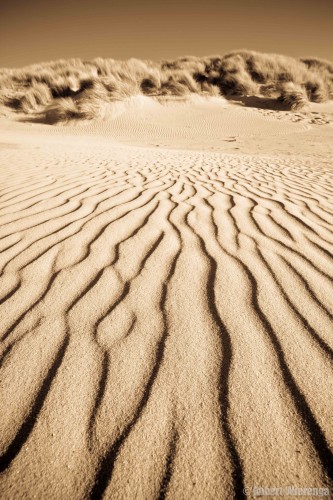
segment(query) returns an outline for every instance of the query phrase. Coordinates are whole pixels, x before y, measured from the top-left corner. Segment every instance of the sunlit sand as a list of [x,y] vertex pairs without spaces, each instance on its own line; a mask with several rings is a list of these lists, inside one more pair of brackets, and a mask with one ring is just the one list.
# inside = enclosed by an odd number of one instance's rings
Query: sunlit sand
[[2,498],[44,498],[181,499],[241,498],[246,485],[284,486],[288,485],[327,486],[332,475],[332,348],[332,279],[333,104],[312,104],[306,111],[290,112],[252,107],[220,98],[195,98],[187,102],[161,104],[145,96],[109,107],[101,119],[55,126],[26,120],[23,116],[2,118],[0,124],[0,238],[1,366],[0,373],[1,425],[0,494]]

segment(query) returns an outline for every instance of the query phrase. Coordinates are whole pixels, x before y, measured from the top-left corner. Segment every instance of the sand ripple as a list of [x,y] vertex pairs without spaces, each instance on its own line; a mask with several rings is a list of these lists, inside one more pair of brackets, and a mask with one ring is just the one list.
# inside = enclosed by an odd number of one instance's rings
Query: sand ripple
[[115,147],[76,150],[49,145],[44,148],[3,148],[0,199],[0,257],[1,357],[0,384],[2,407],[1,430],[0,489],[2,498],[139,498],[242,498],[244,486],[323,486],[333,479],[332,379],[332,311],[333,185],[330,165],[301,159]]

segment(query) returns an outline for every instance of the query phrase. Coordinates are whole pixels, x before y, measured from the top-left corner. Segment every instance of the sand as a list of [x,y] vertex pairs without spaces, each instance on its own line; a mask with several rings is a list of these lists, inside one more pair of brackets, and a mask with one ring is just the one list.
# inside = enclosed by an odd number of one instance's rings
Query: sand
[[137,99],[107,119],[80,125],[55,126],[5,118],[0,121],[0,258],[1,355],[0,380],[1,424],[0,495],[2,499],[72,499],[95,498],[130,499],[206,499],[253,498],[253,487],[331,487],[333,475],[332,279],[333,217],[333,105],[313,105],[307,112],[291,113],[252,108],[217,100],[161,105]]

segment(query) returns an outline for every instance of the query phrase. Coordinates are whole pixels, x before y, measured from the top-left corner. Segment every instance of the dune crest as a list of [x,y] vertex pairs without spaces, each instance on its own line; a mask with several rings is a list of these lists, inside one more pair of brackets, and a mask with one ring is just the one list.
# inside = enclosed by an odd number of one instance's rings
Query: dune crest
[[62,60],[38,64],[18,69],[0,69],[0,113],[22,113],[29,116],[38,116],[47,123],[55,123],[76,120],[86,120],[103,117],[107,111],[112,113],[117,108],[110,103],[127,100],[135,96],[147,96],[157,99],[171,99],[176,100],[196,96],[223,96],[229,99],[237,96],[247,101],[258,97],[275,108],[296,111],[308,107],[311,102],[319,103],[328,101],[333,98],[333,65],[329,61],[313,58],[298,59],[276,54],[268,54],[245,50],[239,50],[220,56],[196,57],[192,56],[182,57],[172,61],[145,61],[132,58],[126,61],[97,58],[88,62],[78,59]]

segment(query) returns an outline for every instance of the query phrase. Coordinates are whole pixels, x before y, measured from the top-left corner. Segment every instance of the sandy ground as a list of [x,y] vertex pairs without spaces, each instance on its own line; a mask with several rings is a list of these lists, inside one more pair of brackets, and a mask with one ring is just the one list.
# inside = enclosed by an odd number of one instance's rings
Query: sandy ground
[[0,378],[1,420],[0,498],[5,499],[80,499],[91,498],[130,499],[219,499],[253,497],[253,487],[332,487],[333,470],[332,283],[333,106],[314,106],[305,113],[286,113],[214,101],[165,106],[136,101],[124,111],[120,107],[113,119],[82,126],[56,126],[3,119],[0,123],[0,270],[1,359]]

